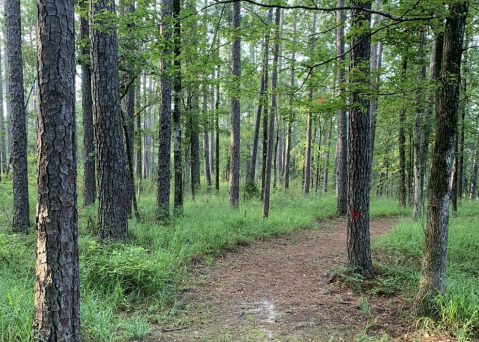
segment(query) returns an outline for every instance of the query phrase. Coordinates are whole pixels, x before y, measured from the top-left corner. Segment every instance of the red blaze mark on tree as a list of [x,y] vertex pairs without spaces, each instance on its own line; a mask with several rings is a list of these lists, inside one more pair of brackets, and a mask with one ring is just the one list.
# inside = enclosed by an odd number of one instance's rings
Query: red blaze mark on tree
[[352,217],[355,219],[359,219],[360,215],[360,211],[356,210],[354,210],[352,214]]

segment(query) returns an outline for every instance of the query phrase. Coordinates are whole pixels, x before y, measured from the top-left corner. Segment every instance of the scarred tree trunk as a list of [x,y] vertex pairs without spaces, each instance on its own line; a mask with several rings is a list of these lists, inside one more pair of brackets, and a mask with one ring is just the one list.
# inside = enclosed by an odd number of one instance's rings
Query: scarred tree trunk
[[368,82],[370,74],[370,42],[369,29],[371,17],[369,12],[360,10],[363,8],[367,10],[371,9],[371,1],[362,2],[353,0],[351,4],[355,9],[351,10],[352,28],[356,34],[352,37],[350,59],[350,81],[351,91],[349,119],[350,130],[349,135],[348,178],[348,222],[347,243],[348,265],[367,278],[373,277],[373,273],[370,250],[369,217],[370,158],[370,147],[371,131],[369,110],[370,104],[367,96],[363,96],[364,86]]
[[[347,117],[345,108],[341,107],[338,111],[338,127],[337,158],[337,185],[338,189],[337,198],[337,213],[340,215],[346,215],[347,211],[348,178],[347,135]],[[338,27],[336,31],[336,44],[337,56],[342,56],[337,59],[338,66],[337,71],[337,80],[338,84],[337,91],[337,95],[340,100],[343,95],[345,79],[345,68],[343,64],[345,59],[344,53],[345,53],[344,27],[345,15],[344,10],[339,10],[337,13],[337,18],[336,20]],[[338,7],[344,7],[344,0],[338,0],[337,3]]]
[[231,104],[231,136],[229,190],[229,202],[231,207],[238,208],[239,204],[239,182],[240,160],[240,101],[239,101],[241,66],[241,40],[239,32],[241,16],[240,18],[241,2],[239,1],[233,1],[233,28],[236,36],[232,45],[232,69],[233,81],[235,82],[234,91]]
[[275,37],[276,39],[274,47],[273,66],[271,86],[271,91],[272,89],[269,117],[269,124],[267,154],[265,173],[265,180],[264,195],[262,215],[263,218],[267,218],[269,214],[270,191],[271,181],[272,161],[274,145],[274,127],[276,107],[276,96],[275,91],[277,87],[278,69],[279,42],[280,32],[279,30],[281,9],[276,7],[275,21],[276,29]]
[[460,74],[461,59],[465,26],[468,8],[468,3],[461,0],[453,3],[449,6],[449,15],[446,20],[444,35],[443,52],[440,77],[440,87],[436,94],[436,132],[435,145],[428,191],[427,212],[427,220],[425,232],[425,241],[419,289],[414,299],[413,308],[417,314],[432,314],[436,312],[437,306],[436,295],[444,294],[446,282],[446,268],[449,214],[449,199],[450,181],[453,164],[458,117]]
[[165,45],[160,62],[161,77],[160,86],[160,109],[159,134],[157,191],[156,210],[157,220],[164,221],[169,219],[170,183],[170,175],[171,125],[171,77],[170,73],[171,63],[171,53],[172,31],[170,26],[172,22],[172,0],[162,0],[162,22],[160,28],[160,32],[164,39]]
[[91,12],[92,19],[95,24],[91,31],[92,71],[96,140],[98,187],[99,198],[98,211],[99,237],[103,239],[110,238],[126,240],[128,236],[127,204],[128,192],[128,179],[126,165],[126,159],[123,140],[118,73],[118,50],[116,30],[115,26],[97,18],[97,14],[107,11],[111,13],[115,13],[115,4],[106,0],[99,0],[91,3]]
[[75,82],[74,0],[59,1],[47,0],[38,0],[38,71],[40,110],[38,124],[38,180],[37,229],[37,248],[34,316],[32,328],[32,340],[37,341],[45,341],[58,342],[63,341],[80,342],[80,308],[77,197],[76,186]]
[[[83,142],[84,169],[83,180],[84,185],[83,190],[83,205],[86,206],[95,203],[96,197],[95,164],[95,159],[93,111],[91,80],[91,74],[90,63],[87,62],[90,58],[89,22],[87,17],[80,16],[80,25],[81,53],[82,56],[81,61],[82,79],[81,77],[82,101]],[[88,1],[82,0],[80,5],[83,9],[88,10]]]
[[27,172],[27,140],[23,78],[21,26],[20,7],[20,0],[5,0],[4,4],[5,8],[6,48],[9,66],[8,72],[9,84],[8,90],[11,109],[12,149],[11,158],[13,181],[13,231],[20,232],[26,233],[30,224],[29,215],[28,181]]
[[[306,142],[305,161],[304,184],[303,190],[304,194],[309,194],[310,183],[311,167],[311,151],[312,145],[311,147],[312,123],[312,116],[311,111],[308,111],[307,118]],[[315,36],[316,18],[317,16],[315,12],[313,15],[312,38],[311,47],[311,60],[314,55]],[[313,94],[313,87],[311,83],[308,96],[310,102],[312,102]]]

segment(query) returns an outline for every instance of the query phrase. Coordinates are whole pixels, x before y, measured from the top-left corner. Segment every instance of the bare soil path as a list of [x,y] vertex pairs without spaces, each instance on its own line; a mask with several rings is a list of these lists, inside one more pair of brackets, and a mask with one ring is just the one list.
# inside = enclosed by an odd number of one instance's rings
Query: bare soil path
[[[151,336],[151,341],[173,342],[196,341],[371,341],[392,341],[407,334],[410,324],[405,314],[405,304],[400,298],[392,296],[387,297],[371,296],[355,292],[335,281],[331,271],[345,264],[346,222],[343,218],[320,222],[315,229],[299,231],[291,235],[283,236],[267,241],[256,241],[251,246],[239,247],[236,251],[227,253],[208,267],[203,264],[192,267],[193,277],[187,280],[184,301],[186,308],[170,326],[157,327]],[[388,231],[396,224],[397,219],[382,218],[371,221],[370,228],[372,239]]]

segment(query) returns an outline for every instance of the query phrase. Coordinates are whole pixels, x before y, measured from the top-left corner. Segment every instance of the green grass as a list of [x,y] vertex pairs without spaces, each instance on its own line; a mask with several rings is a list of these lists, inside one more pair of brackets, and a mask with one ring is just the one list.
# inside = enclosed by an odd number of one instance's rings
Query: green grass
[[[446,293],[438,299],[440,310],[438,317],[434,320],[424,318],[419,321],[425,326],[453,332],[461,341],[479,335],[479,227],[477,203],[464,201],[455,217],[451,216],[450,222],[447,264]],[[402,219],[396,229],[376,240],[374,248],[380,249],[382,254],[387,256],[379,266],[383,277],[402,291],[403,295],[410,300],[417,290],[420,272],[420,265],[424,241],[423,223],[414,221],[410,219]]]
[[[180,280],[187,275],[185,271],[187,263],[195,259],[212,258],[222,251],[234,249],[238,244],[247,244],[256,239],[268,239],[277,235],[291,233],[299,229],[315,228],[317,221],[334,215],[336,207],[336,198],[331,195],[324,197],[313,193],[305,198],[299,190],[286,192],[278,190],[271,195],[270,218],[261,219],[262,202],[255,198],[245,201],[243,192],[239,210],[229,209],[227,184],[223,184],[220,193],[203,189],[193,201],[189,196],[185,202],[184,215],[174,219],[167,225],[160,225],[154,221],[155,213],[155,187],[145,181],[139,205],[142,217],[139,221],[132,219],[129,224],[129,244],[111,243],[100,243],[96,237],[96,210],[94,206],[86,208],[79,207],[81,300],[82,334],[84,341],[107,341],[142,340],[150,331],[150,323],[160,321],[168,314],[174,314],[177,305],[183,305],[175,299],[180,291]],[[0,341],[28,341],[33,313],[33,294],[35,275],[35,236],[33,227],[29,236],[10,235],[11,213],[11,182],[0,182],[0,305]],[[373,197],[371,207],[371,217],[380,216],[408,214],[408,210],[398,209],[396,200]],[[34,184],[30,184],[31,208],[35,202]]]

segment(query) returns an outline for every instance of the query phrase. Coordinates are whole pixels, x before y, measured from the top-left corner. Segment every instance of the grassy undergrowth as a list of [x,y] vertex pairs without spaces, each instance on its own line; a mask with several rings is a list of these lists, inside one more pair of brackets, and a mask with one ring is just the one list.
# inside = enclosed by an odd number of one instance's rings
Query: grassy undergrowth
[[[277,235],[314,227],[317,221],[333,215],[336,207],[336,199],[333,195],[324,197],[311,194],[308,198],[293,190],[287,193],[280,191],[272,194],[270,217],[264,221],[261,217],[261,203],[257,198],[241,202],[239,210],[229,209],[226,183],[220,192],[206,191],[185,202],[184,216],[172,220],[168,226],[159,225],[154,221],[155,203],[154,186],[146,186],[139,202],[142,220],[130,220],[129,229],[130,239],[129,244],[101,243],[97,240],[95,226],[97,209],[93,206],[79,209],[82,335],[84,341],[122,341],[130,339],[141,340],[151,331],[150,324],[160,322],[167,316],[173,315],[182,304],[175,299],[180,290],[179,281],[184,276],[187,263],[192,260],[212,256],[241,244],[247,244],[256,239],[267,239]],[[35,275],[35,236],[33,228],[28,236],[12,235],[9,229],[11,218],[11,183],[0,183],[0,301],[0,341],[28,341],[33,313],[33,294]],[[373,198],[371,206],[371,216],[407,214],[408,210],[398,208],[394,199]],[[35,202],[34,185],[30,184],[31,204]]]
[[[479,337],[479,227],[477,202],[464,201],[457,214],[450,217],[449,242],[448,246],[446,292],[444,296],[437,299],[439,303],[440,311],[435,320],[424,318],[418,321],[424,328],[434,330],[438,329],[452,332],[461,340],[467,340]],[[396,229],[376,240],[374,246],[383,256],[379,265],[381,275],[378,281],[383,282],[383,286],[377,287],[394,291],[400,291],[406,299],[411,300],[418,288],[420,269],[424,239],[425,222],[416,222],[410,219],[402,219]]]

